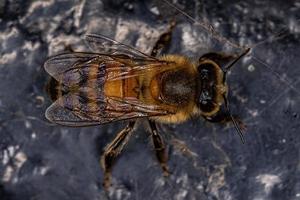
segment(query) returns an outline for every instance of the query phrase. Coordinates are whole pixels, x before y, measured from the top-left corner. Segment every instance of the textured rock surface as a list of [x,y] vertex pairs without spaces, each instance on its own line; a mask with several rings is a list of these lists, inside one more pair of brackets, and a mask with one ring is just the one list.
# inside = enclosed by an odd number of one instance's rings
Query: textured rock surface
[[[252,53],[235,66],[229,76],[230,92],[230,100],[232,111],[240,116],[247,123],[246,144],[242,145],[233,127],[210,124],[199,118],[177,126],[162,126],[166,137],[171,130],[189,147],[191,154],[183,154],[170,144],[170,158],[169,165],[173,173],[168,179],[164,179],[153,155],[149,139],[143,128],[139,128],[114,168],[113,177],[113,186],[109,194],[112,199],[242,199],[300,199],[300,79],[299,57],[300,47],[300,1],[189,1],[181,0],[177,5],[198,20],[209,21],[220,33],[236,43],[254,46]],[[147,53],[159,35],[168,27],[167,23],[176,13],[171,7],[159,1],[141,1],[119,0],[88,1],[84,0],[70,1],[26,1],[1,0],[0,5],[0,171],[0,199],[59,199],[106,199],[101,184],[103,175],[98,162],[102,149],[125,123],[116,123],[97,127],[79,128],[67,128],[50,124],[44,117],[44,112],[50,102],[43,89],[48,77],[42,66],[47,57],[64,51],[67,45],[80,52],[86,49],[81,38],[86,33],[100,33],[132,45]],[[217,41],[209,34],[180,15],[176,15],[178,23],[174,31],[172,44],[168,52],[182,54],[195,58],[206,52],[214,50],[237,51],[238,49]],[[274,39],[273,35],[281,31],[284,37]]]

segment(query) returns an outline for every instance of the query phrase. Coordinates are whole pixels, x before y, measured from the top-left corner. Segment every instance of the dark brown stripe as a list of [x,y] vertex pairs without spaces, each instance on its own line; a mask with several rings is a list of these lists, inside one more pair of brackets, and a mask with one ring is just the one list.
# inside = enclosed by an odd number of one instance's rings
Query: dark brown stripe
[[51,77],[47,83],[45,87],[47,93],[53,102],[59,98],[60,92],[58,90],[59,86],[59,82],[57,81],[52,77]]
[[84,87],[86,86],[89,79],[90,79],[89,74],[90,74],[91,66],[89,65],[87,66],[82,67],[79,71],[80,75],[80,81],[78,82],[78,86],[80,87]]
[[106,65],[105,63],[101,63],[98,68],[97,79],[97,103],[99,110],[102,114],[104,114],[106,106],[105,101],[104,86],[106,78]]

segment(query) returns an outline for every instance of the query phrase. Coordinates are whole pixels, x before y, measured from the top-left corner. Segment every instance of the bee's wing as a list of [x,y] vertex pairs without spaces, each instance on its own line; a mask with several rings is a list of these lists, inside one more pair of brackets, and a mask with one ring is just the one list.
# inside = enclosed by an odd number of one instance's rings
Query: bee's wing
[[[49,107],[46,112],[46,117],[51,121],[60,124],[70,126],[85,126],[102,124],[121,120],[144,117],[148,117],[166,115],[172,113],[164,107],[155,105],[147,104],[136,98],[128,98],[106,97],[104,93],[103,88],[105,82],[123,79],[127,79],[133,76],[144,76],[152,69],[162,66],[165,61],[153,60],[147,60],[136,58],[129,58],[125,55],[111,55],[92,53],[68,53],[55,56],[47,60],[44,66],[47,72],[63,85],[68,87],[69,85],[77,89],[69,90],[68,94],[64,94]],[[101,64],[106,67],[106,71],[101,70]],[[89,84],[97,80],[97,89],[94,84]],[[111,61],[115,62],[112,66],[108,66]]]
[[132,58],[136,59],[151,60],[158,60],[157,58],[153,57],[150,56],[130,46],[114,40],[103,35],[97,34],[88,34],[86,35],[85,36],[85,40],[87,44],[91,49],[92,51],[100,53],[106,53],[111,55],[120,54],[124,54],[131,57]]
[[59,103],[62,99],[59,99],[53,103],[50,107],[48,107],[45,113],[45,117],[50,121],[55,123],[67,126],[76,126],[78,127],[83,126],[87,126],[98,125],[101,123],[98,121],[92,121],[92,120],[80,117],[73,112],[73,110],[68,109]]
[[70,53],[65,53],[61,54],[51,57],[44,63],[44,67],[47,72],[54,78],[59,82],[65,85],[70,85],[64,77],[68,77],[68,81],[72,83],[80,82],[80,79],[87,78],[82,75],[85,68],[87,72],[92,66],[96,67],[102,63],[113,61],[122,65],[122,73],[118,73],[120,67],[115,67],[109,68],[110,72],[116,71],[113,77],[108,77],[108,80],[126,79],[131,76],[137,76],[146,74],[150,70],[159,68],[163,66],[168,66],[168,61],[145,59],[141,59],[135,57],[131,58],[124,54],[120,54],[114,55],[93,53],[79,52],[74,52]]
[[174,114],[167,110],[162,107],[155,105],[145,105],[136,99],[128,99],[126,100],[118,98],[107,98],[96,103],[100,106],[94,110],[89,110],[89,106],[79,103],[71,105],[71,107],[69,103],[65,103],[72,99],[80,97],[75,94],[69,94],[64,96],[63,96],[52,104],[46,111],[45,115],[48,120],[55,123],[68,126],[80,127],[81,126],[89,126],[103,124],[123,120],[131,119],[136,118],[149,117],[160,116],[170,114]]
[[86,63],[100,56],[98,54],[90,53],[76,52],[74,53],[65,53],[57,55],[51,57],[44,63],[44,67],[47,72],[54,78],[58,81],[60,82],[61,80],[61,75],[67,71],[69,71],[73,69],[80,68],[83,66],[82,63]]

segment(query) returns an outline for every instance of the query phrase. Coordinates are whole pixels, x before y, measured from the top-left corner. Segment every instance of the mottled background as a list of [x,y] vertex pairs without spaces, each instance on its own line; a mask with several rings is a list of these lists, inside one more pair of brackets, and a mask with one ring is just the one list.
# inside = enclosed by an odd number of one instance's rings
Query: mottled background
[[[65,51],[70,48],[80,51],[86,50],[81,37],[86,33],[99,33],[132,45],[143,51],[148,52],[160,34],[168,28],[168,21],[175,17],[178,23],[173,34],[173,41],[168,52],[182,54],[196,59],[205,52],[216,51],[235,52],[240,50],[217,40],[198,25],[191,22],[162,1],[114,0],[74,1],[52,0],[45,1],[35,0],[0,0],[0,175],[0,200],[17,199],[51,200],[86,199],[180,199],[273,200],[300,200],[300,194],[300,65],[300,25],[300,0],[253,0],[241,1],[177,0],[176,5],[199,21],[211,23],[220,34],[241,45],[254,45],[253,51],[234,67],[229,75],[230,93],[229,98],[232,111],[240,116],[247,123],[246,144],[241,143],[233,127],[207,123],[201,118],[176,126],[161,126],[169,145],[170,167],[172,174],[168,179],[164,179],[154,156],[149,138],[144,128],[137,128],[134,136],[114,168],[113,177],[113,186],[107,196],[102,187],[102,171],[99,166],[99,156],[105,146],[126,123],[115,123],[97,127],[77,128],[67,128],[51,124],[44,118],[44,111],[51,103],[44,90],[48,77],[42,66],[47,57]],[[189,150],[184,153],[175,145],[169,132],[175,133],[180,144],[185,143]],[[277,32],[283,37],[275,38]]]

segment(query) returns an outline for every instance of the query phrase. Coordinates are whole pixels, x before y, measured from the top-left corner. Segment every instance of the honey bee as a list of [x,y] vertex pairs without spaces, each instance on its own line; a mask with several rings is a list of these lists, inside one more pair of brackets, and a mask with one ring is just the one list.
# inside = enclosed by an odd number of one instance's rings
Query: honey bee
[[45,115],[48,120],[58,124],[75,127],[97,125],[123,120],[129,120],[128,125],[120,131],[112,142],[107,145],[101,158],[101,165],[104,171],[104,188],[109,188],[111,181],[112,166],[128,141],[138,117],[148,119],[151,131],[151,137],[157,158],[165,175],[169,174],[165,144],[156,127],[156,123],[181,123],[195,116],[201,116],[205,119],[212,122],[233,122],[243,142],[243,134],[239,127],[239,122],[230,113],[227,100],[228,87],[226,83],[226,73],[241,57],[248,53],[250,48],[239,55],[229,55],[214,52],[203,55],[197,61],[191,61],[188,57],[177,55],[157,55],[171,39],[172,24],[170,29],[159,38],[150,55],[148,55],[133,48],[102,35],[91,34],[85,35],[85,40],[93,52],[74,52],[61,54],[50,58],[45,62],[44,67],[52,78],[47,87],[48,92],[54,102],[46,111]]

